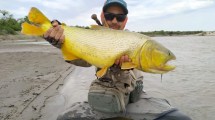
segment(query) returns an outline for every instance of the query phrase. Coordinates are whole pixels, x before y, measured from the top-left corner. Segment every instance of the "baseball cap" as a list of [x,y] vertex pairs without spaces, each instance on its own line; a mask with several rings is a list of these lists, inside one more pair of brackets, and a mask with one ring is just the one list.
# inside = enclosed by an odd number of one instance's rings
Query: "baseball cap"
[[128,15],[127,3],[123,0],[106,0],[106,1],[103,7],[103,12],[105,12],[109,6],[110,7],[112,5],[118,5],[122,8],[126,15],[127,13]]

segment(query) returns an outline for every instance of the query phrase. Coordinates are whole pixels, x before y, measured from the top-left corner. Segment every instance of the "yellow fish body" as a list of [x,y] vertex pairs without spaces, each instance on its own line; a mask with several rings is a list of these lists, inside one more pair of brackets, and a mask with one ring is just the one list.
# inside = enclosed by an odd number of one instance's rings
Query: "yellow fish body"
[[[77,59],[82,59],[93,65],[97,67],[102,68],[101,70],[97,72],[97,77],[102,77],[106,73],[107,69],[113,65],[116,59],[118,59],[123,55],[127,55],[131,58],[132,62],[127,62],[122,64],[121,69],[128,69],[135,68],[145,72],[155,73],[162,74],[172,70],[176,67],[166,64],[168,61],[176,59],[175,55],[169,50],[160,44],[154,41],[150,37],[137,33],[119,30],[115,30],[95,25],[93,25],[90,29],[86,29],[74,27],[62,26],[64,30],[65,40],[61,48],[63,56],[65,60],[69,61]],[[29,13],[28,18],[31,24],[26,22],[22,24],[22,33],[30,35],[37,35],[39,36],[44,34],[48,29],[52,27],[50,20],[43,15],[37,8],[32,7]]]

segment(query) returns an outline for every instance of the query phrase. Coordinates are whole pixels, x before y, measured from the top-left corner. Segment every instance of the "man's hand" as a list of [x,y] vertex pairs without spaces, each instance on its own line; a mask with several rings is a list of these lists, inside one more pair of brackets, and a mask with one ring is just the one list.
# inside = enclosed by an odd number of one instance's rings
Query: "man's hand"
[[49,43],[58,48],[61,48],[62,43],[63,44],[65,37],[63,33],[64,31],[61,27],[57,22],[52,22],[53,27],[51,28],[43,35],[44,39],[48,41]]
[[122,56],[121,57],[121,58],[116,60],[115,63],[115,65],[120,66],[121,66],[123,62],[131,62],[131,59],[127,56],[129,55],[124,55]]

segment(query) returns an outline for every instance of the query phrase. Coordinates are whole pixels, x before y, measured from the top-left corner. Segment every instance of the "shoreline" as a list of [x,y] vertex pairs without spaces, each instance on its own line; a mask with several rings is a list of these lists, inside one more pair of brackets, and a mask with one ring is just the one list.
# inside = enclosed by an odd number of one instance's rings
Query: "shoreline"
[[[29,40],[40,41],[44,41],[44,39],[40,37],[36,36],[33,36],[23,35],[20,33],[16,35],[0,35],[0,41],[15,40],[27,40],[31,39]],[[167,35],[155,35],[149,37],[179,37],[183,36],[181,37],[186,36],[215,36],[215,31],[203,31],[203,32],[198,34],[178,35],[171,35],[173,36]]]

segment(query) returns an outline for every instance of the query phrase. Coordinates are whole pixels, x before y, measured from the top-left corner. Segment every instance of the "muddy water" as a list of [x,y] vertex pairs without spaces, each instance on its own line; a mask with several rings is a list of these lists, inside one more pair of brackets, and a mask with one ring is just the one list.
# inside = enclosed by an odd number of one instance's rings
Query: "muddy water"
[[[152,74],[143,73],[144,77],[144,88],[146,92],[152,93],[157,93],[157,95],[155,94],[154,97],[162,96],[166,98],[171,104],[195,120],[215,120],[214,112],[215,114],[215,36],[186,36],[184,37],[154,37],[154,39],[161,43],[172,51],[176,56],[177,60],[173,62],[177,67],[175,70],[163,75],[162,82],[161,80],[161,76]],[[63,95],[65,100],[64,103],[64,109],[68,108],[72,103],[80,101],[87,101],[87,94],[91,80],[95,79],[94,74],[94,68],[92,67],[88,68],[76,67],[74,71],[66,81],[60,92],[60,95]]]
[[[164,75],[162,82],[160,82],[160,75],[145,74],[145,85],[146,89],[156,91],[165,96],[171,103],[171,104],[190,116],[195,120],[215,120],[214,112],[215,114],[215,36],[188,36],[184,37],[156,37],[155,39],[161,43],[168,48],[176,55],[177,59],[174,63],[178,66],[175,70]],[[151,82],[155,83],[156,88],[150,88],[153,87]]]

